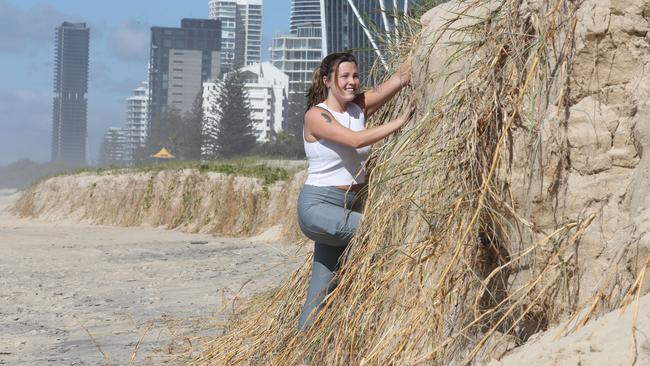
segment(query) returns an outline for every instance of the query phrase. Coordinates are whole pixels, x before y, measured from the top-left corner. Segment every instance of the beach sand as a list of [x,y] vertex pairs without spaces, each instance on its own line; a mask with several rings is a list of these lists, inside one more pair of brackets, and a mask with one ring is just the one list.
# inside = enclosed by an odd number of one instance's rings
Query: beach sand
[[184,334],[212,336],[219,334],[219,325],[232,310],[233,298],[241,299],[276,286],[304,262],[307,251],[294,245],[265,242],[270,235],[249,239],[219,237],[203,234],[190,234],[154,228],[123,228],[17,218],[5,210],[18,198],[19,193],[4,191],[0,193],[0,319],[3,329],[0,333],[0,365],[85,365],[106,364],[125,365],[132,361],[136,363],[182,362],[183,358],[169,357],[191,347],[195,353],[201,341]]

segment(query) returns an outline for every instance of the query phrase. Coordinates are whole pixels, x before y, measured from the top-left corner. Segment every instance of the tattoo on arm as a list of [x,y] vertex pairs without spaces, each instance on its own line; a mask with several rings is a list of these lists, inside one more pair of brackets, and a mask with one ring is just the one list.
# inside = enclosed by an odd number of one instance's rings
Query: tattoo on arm
[[321,113],[321,114],[325,119],[326,122],[331,124],[331,118],[325,113]]

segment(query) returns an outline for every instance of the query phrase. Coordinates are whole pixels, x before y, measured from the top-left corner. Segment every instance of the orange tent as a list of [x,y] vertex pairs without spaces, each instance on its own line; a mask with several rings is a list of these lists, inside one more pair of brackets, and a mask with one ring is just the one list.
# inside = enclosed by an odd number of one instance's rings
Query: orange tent
[[168,159],[175,158],[175,156],[170,153],[164,146],[160,151],[155,154],[151,155],[151,157],[155,158]]

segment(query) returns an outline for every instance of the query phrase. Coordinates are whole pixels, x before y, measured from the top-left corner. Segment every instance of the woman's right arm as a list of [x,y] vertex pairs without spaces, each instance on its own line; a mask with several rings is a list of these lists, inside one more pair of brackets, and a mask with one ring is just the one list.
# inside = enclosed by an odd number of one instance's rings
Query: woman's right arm
[[386,137],[400,128],[410,119],[415,109],[415,104],[412,103],[404,113],[394,120],[381,125],[360,131],[353,131],[343,126],[326,110],[316,107],[312,107],[305,115],[305,133],[308,137],[310,135],[317,139],[323,139],[337,143],[348,147],[359,148],[368,146]]

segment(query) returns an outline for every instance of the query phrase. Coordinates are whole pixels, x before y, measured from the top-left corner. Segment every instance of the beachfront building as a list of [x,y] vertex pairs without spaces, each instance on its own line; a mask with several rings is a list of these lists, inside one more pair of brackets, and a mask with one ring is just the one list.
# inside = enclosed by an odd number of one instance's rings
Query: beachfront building
[[291,33],[273,37],[271,52],[271,61],[273,65],[289,76],[290,84],[289,89],[290,93],[304,94],[310,85],[314,69],[319,65],[323,56],[322,52],[320,0],[293,0],[291,5],[290,26]]
[[56,29],[54,71],[54,91],[53,104],[51,160],[65,162],[82,165],[86,163],[87,125],[87,101],[88,79],[89,45],[89,29],[85,23],[78,23],[64,22]]
[[116,127],[110,127],[105,134],[102,147],[103,147],[101,159],[103,165],[122,165],[128,162],[127,161],[125,152],[126,142],[126,132],[124,129]]
[[147,82],[142,82],[140,86],[132,90],[132,95],[126,99],[127,103],[127,122],[124,131],[125,137],[124,156],[124,160],[129,163],[133,163],[135,158],[134,154],[137,149],[145,146],[147,134],[148,110],[148,104],[149,94]]
[[274,37],[271,50],[271,60],[272,64],[288,76],[290,81],[289,89],[291,93],[297,93],[304,94],[311,83],[314,70],[320,64],[322,57],[321,31],[319,26],[304,25],[297,28],[296,33],[281,35]]
[[290,23],[290,33],[296,34],[301,27],[316,27],[320,28],[321,24],[321,17],[320,0],[292,0],[291,6]]
[[209,0],[208,7],[209,18],[220,20],[222,25],[221,62],[221,67],[222,73],[228,72],[237,68],[261,62],[262,34],[262,0]]
[[196,101],[200,96],[202,83],[218,79],[220,72],[220,65],[221,25],[219,20],[207,19],[182,19],[180,28],[170,27],[151,27],[151,34],[149,84],[149,104],[148,108],[149,118],[148,134],[155,136],[164,136],[165,131],[160,131],[159,125],[162,115],[167,109],[173,108],[182,114],[191,111]]

